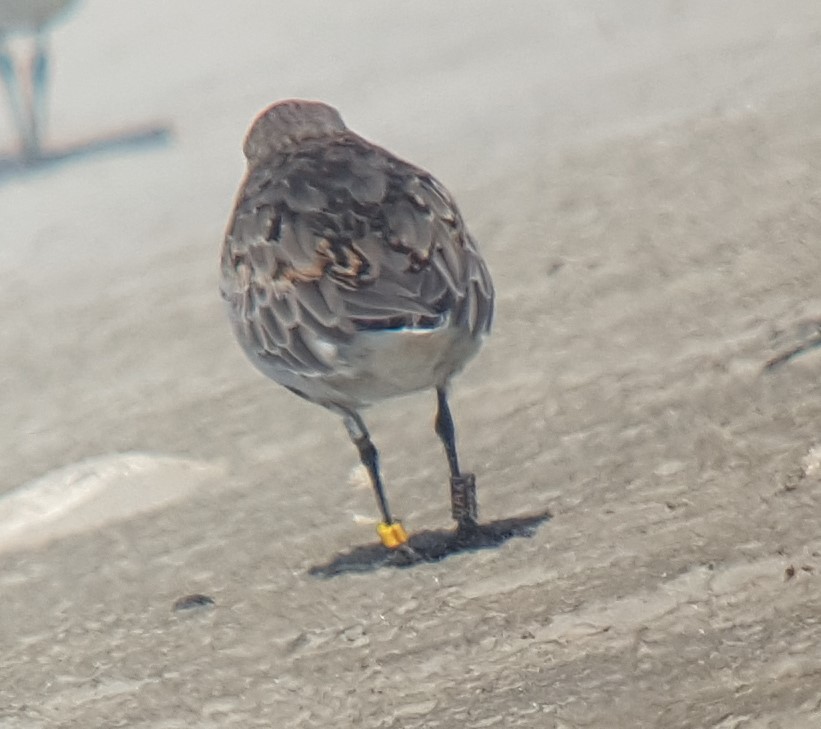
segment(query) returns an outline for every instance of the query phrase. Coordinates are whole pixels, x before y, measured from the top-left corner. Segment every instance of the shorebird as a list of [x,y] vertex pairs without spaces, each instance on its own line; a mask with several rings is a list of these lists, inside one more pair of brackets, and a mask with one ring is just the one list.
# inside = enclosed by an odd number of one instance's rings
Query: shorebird
[[[46,117],[48,66],[48,33],[50,24],[77,0],[0,0],[0,71],[8,96],[15,127],[20,139],[24,159],[35,162],[41,155],[41,143]],[[21,78],[21,71],[14,59],[8,44],[8,37],[18,34],[33,35],[34,49],[25,78]]]
[[363,409],[379,400],[430,388],[437,394],[435,429],[443,444],[450,472],[451,511],[459,534],[470,533],[477,525],[475,476],[460,469],[448,396],[448,383],[476,353],[493,317],[494,291],[489,271],[450,194],[432,175],[349,131],[336,109],[318,101],[286,100],[274,104],[255,117],[243,144],[248,169],[240,187],[221,251],[221,289],[237,339],[252,363],[264,374],[301,397],[340,415],[371,481],[381,515],[377,531],[384,546],[412,554],[404,526],[391,514],[380,471],[378,454],[361,415]]

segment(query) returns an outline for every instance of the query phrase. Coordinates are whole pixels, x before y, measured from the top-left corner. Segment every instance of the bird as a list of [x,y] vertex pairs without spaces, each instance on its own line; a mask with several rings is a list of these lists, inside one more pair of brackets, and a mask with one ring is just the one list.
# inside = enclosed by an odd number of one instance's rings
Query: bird
[[495,294],[490,272],[450,193],[433,175],[350,131],[335,108],[319,101],[292,99],[276,102],[256,116],[244,140],[245,172],[226,231],[220,255],[220,288],[234,333],[244,353],[259,371],[295,394],[340,416],[367,472],[382,516],[376,530],[385,548],[413,553],[407,531],[389,507],[376,449],[361,412],[376,402],[422,390],[435,390],[437,406],[433,427],[443,444],[450,473],[451,514],[459,537],[476,534],[478,523],[475,474],[460,470],[454,424],[448,400],[450,381],[477,352],[492,326]]
[[[22,147],[23,159],[27,162],[36,162],[42,156],[42,139],[46,118],[47,87],[49,66],[48,31],[51,23],[64,13],[77,0],[0,0],[0,72],[8,95],[12,116]],[[8,38],[17,34],[33,35],[34,49],[27,72],[28,78],[21,79],[21,73],[9,47]]]

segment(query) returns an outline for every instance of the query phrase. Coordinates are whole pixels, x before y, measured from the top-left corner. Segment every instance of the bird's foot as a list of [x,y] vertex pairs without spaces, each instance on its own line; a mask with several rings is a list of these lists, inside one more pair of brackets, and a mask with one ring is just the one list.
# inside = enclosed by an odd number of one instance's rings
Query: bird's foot
[[395,566],[407,566],[423,560],[423,557],[410,546],[408,534],[401,523],[397,521],[391,522],[381,522],[376,528],[383,546],[390,549],[389,562]]
[[456,534],[456,538],[458,542],[464,543],[473,541],[481,535],[480,527],[478,521],[471,519],[463,519],[457,523]]

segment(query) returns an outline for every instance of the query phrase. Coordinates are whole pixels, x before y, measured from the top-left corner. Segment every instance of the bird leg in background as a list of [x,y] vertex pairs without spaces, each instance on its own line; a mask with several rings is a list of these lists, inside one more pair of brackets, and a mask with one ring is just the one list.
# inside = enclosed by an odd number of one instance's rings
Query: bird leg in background
[[455,439],[455,429],[451,413],[447,401],[447,393],[445,388],[439,387],[437,391],[437,400],[438,404],[435,422],[435,429],[444,446],[451,474],[450,483],[452,516],[457,522],[459,531],[469,531],[477,526],[478,514],[475,477],[473,473],[462,473],[459,468]]
[[31,62],[31,83],[30,116],[31,124],[30,145],[26,155],[30,158],[35,159],[39,157],[41,152],[41,141],[46,127],[47,111],[47,99],[49,68],[48,41],[44,32],[38,32],[35,38],[35,47],[34,56]]
[[14,124],[20,140],[24,159],[30,162],[39,159],[41,154],[41,139],[45,125],[47,109],[48,53],[48,42],[44,33],[40,32],[36,34],[33,54],[29,64],[29,73],[25,86],[21,83],[20,74],[11,54],[0,40],[0,73],[7,91]]
[[24,155],[28,157],[31,146],[31,127],[28,112],[28,106],[24,100],[23,91],[20,84],[15,63],[2,38],[0,38],[0,72],[7,92],[15,128],[22,144]]

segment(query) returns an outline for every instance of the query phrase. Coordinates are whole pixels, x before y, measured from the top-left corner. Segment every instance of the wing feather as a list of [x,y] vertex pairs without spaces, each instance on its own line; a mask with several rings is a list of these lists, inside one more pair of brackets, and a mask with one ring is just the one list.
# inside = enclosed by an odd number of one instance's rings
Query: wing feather
[[363,329],[440,326],[447,319],[478,334],[489,329],[493,308],[493,288],[487,271],[453,201],[443,187],[428,174],[349,133],[332,141],[304,142],[298,150],[267,161],[264,171],[251,168],[239,197],[223,254],[223,275],[233,279],[222,287],[242,326],[252,333],[269,358],[301,374],[319,376],[329,372],[329,353]]

